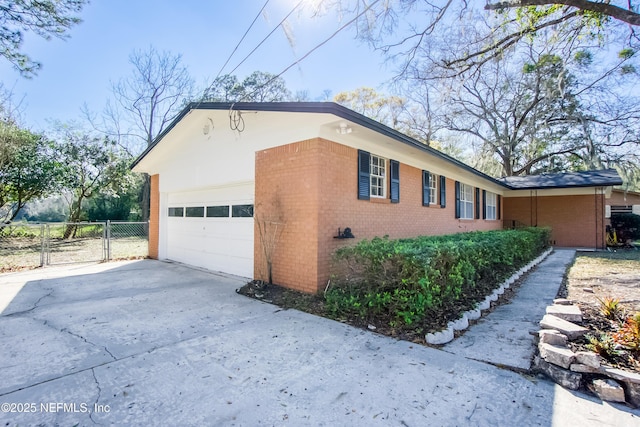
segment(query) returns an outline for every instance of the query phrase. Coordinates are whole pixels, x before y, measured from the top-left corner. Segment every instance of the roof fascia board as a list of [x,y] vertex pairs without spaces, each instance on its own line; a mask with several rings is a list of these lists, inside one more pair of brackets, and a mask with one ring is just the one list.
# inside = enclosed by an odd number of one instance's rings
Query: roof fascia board
[[162,133],[157,136],[154,140],[132,164],[131,168],[135,167],[178,123],[194,109],[211,110],[238,110],[276,112],[328,113],[370,129],[378,133],[431,154],[467,171],[502,188],[511,189],[509,185],[485,174],[447,155],[378,122],[338,104],[331,102],[293,102],[259,103],[247,102],[237,103],[198,102],[188,104]]
[[275,112],[308,113],[320,113],[331,114],[372,130],[380,134],[428,153],[483,179],[493,183],[502,188],[518,191],[603,187],[617,185],[622,185],[622,180],[611,183],[596,183],[576,185],[542,186],[521,187],[512,185],[487,175],[452,157],[428,146],[383,124],[336,103],[330,102],[251,102],[229,103],[207,102],[194,102],[189,104],[178,114],[167,128],[161,133],[154,140],[132,164],[132,169],[185,117],[193,110],[197,109],[206,110],[237,110]]

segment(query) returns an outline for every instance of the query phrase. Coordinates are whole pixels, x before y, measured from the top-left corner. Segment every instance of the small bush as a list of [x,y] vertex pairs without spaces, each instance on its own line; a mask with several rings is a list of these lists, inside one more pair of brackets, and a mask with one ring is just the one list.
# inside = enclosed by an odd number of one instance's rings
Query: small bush
[[619,355],[619,351],[616,348],[616,343],[612,337],[609,334],[603,333],[598,337],[591,335],[587,335],[586,337],[589,343],[585,346],[590,350],[594,352],[599,355],[605,359],[610,359],[614,357]]
[[623,310],[619,300],[615,298],[610,297],[606,297],[602,299],[597,298],[600,306],[599,311],[601,315],[610,320],[619,320],[623,314]]
[[447,313],[469,308],[476,302],[482,299],[515,270],[537,256],[547,247],[550,231],[544,228],[527,229],[465,233],[443,236],[433,236],[393,240],[382,238],[362,241],[354,246],[339,249],[334,255],[333,286],[325,295],[327,309],[334,315],[366,320],[386,316],[390,325],[411,326],[426,318],[440,318],[444,324]]
[[640,311],[631,316],[627,317],[627,318],[619,331],[613,334],[613,340],[615,343],[620,345],[624,348],[634,353],[640,353]]

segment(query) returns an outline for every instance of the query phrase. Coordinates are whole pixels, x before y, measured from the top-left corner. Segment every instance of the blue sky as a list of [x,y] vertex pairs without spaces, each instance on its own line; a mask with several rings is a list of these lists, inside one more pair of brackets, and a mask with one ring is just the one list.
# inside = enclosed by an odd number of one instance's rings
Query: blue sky
[[[100,112],[110,94],[110,83],[130,74],[129,54],[136,49],[145,49],[152,45],[159,51],[166,50],[180,55],[199,87],[212,80],[263,5],[265,0],[203,0],[93,0],[81,13],[82,23],[70,30],[70,39],[46,41],[37,37],[26,36],[24,51],[44,65],[38,75],[30,80],[24,79],[4,60],[0,61],[0,81],[14,91],[16,100],[23,99],[22,123],[35,130],[46,130],[50,120],[68,121],[82,118],[81,107],[85,102],[92,111]],[[355,38],[355,28],[348,28],[283,76],[292,91],[308,90],[311,98],[319,98],[324,90],[331,90],[333,94],[363,86],[379,89],[392,75],[392,69],[384,64],[382,56]],[[318,18],[311,17],[311,7],[305,3],[302,13],[294,12],[289,21],[295,41],[293,48],[281,28],[234,73],[241,79],[256,69],[277,74],[330,35],[345,22],[330,12]],[[223,73],[230,71],[265,37],[296,4],[298,0],[270,0],[266,9],[268,17],[259,18]]]

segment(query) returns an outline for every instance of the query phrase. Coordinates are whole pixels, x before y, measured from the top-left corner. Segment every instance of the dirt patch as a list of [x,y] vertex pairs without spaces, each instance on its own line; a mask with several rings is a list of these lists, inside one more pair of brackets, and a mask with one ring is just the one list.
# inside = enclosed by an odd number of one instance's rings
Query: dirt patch
[[[628,351],[607,338],[619,331],[625,318],[640,311],[640,251],[634,250],[619,250],[615,252],[578,253],[574,264],[570,269],[559,296],[568,298],[576,303],[581,309],[583,313],[583,326],[589,328],[591,337],[601,340],[603,345],[608,345],[611,352],[606,358],[606,364],[615,367],[640,373],[640,366],[636,360],[638,355]],[[619,301],[620,313],[613,319],[608,319],[601,311],[604,302],[611,299]],[[588,338],[572,343],[573,351],[588,350],[593,349]]]

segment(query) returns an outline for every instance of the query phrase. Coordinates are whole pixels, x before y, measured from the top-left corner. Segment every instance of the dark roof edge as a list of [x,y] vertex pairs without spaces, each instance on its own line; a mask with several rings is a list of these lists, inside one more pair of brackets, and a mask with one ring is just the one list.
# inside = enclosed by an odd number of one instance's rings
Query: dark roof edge
[[192,110],[198,109],[207,110],[243,110],[277,112],[328,113],[360,125],[408,145],[412,146],[442,159],[495,184],[507,189],[512,189],[509,185],[489,176],[450,156],[426,145],[385,125],[334,102],[269,102],[265,103],[257,102],[224,103],[212,102],[194,102],[188,104],[137,158],[131,165],[132,169]]
[[616,171],[619,181],[603,183],[588,183],[576,185],[542,186],[523,187],[513,186],[499,179],[493,178],[454,158],[422,143],[402,133],[339,104],[332,102],[246,102],[232,103],[210,102],[192,102],[187,105],[173,120],[168,127],[164,129],[132,164],[131,168],[135,167],[179,122],[193,110],[237,110],[279,112],[320,113],[331,114],[362,126],[400,142],[431,154],[444,160],[483,179],[491,182],[503,188],[511,190],[537,190],[571,188],[610,186],[617,185],[622,185],[623,183]]
[[569,185],[547,186],[543,186],[521,187],[509,187],[512,191],[525,190],[523,191],[532,190],[550,190],[554,189],[577,188],[602,187],[608,187],[616,185],[621,185],[623,181],[618,181],[621,183],[595,183],[576,185]]

